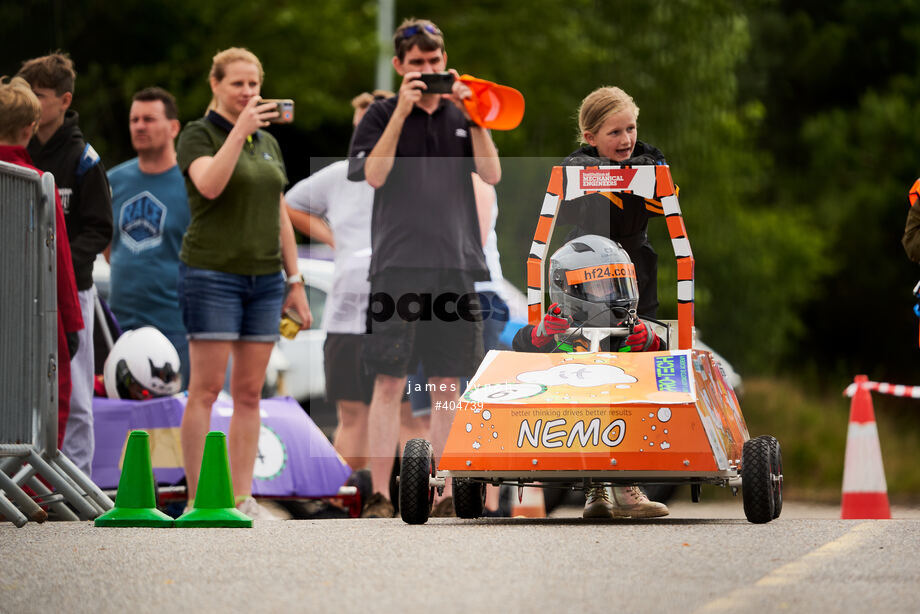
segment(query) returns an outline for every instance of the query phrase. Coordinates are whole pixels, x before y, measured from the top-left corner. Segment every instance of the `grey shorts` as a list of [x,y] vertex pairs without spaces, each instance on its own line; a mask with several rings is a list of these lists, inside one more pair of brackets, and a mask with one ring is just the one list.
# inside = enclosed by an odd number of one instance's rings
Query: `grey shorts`
[[327,333],[324,345],[325,398],[332,403],[340,400],[355,401],[369,404],[373,393],[374,377],[365,368],[363,359],[364,347],[369,335],[357,334]]

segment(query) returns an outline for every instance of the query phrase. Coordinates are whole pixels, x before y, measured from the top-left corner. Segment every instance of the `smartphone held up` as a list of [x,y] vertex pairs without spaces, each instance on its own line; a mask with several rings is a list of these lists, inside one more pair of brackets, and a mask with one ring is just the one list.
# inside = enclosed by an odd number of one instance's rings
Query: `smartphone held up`
[[440,72],[436,73],[422,73],[418,79],[427,85],[424,94],[451,94],[453,83],[455,79],[453,74],[449,72]]
[[294,118],[294,101],[291,99],[264,99],[260,102],[263,104],[268,103],[274,103],[278,112],[278,116],[267,121],[272,123],[283,124],[292,123]]

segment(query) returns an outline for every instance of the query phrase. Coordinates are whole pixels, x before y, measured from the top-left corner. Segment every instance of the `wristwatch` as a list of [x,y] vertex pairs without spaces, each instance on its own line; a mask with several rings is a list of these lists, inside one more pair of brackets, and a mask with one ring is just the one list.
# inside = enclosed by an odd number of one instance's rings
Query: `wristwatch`
[[302,273],[298,272],[291,275],[286,278],[286,284],[290,285],[293,284],[304,284],[305,282]]

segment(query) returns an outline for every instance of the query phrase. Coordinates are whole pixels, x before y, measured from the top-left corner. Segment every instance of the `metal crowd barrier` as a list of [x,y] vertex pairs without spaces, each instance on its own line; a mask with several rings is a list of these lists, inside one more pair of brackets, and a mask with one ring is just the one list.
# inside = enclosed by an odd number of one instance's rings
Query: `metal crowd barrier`
[[59,518],[70,520],[93,519],[113,507],[113,502],[57,448],[57,326],[54,180],[50,172],[40,176],[35,171],[0,161],[0,514],[21,528],[28,520],[43,522],[49,516],[43,507],[51,508]]

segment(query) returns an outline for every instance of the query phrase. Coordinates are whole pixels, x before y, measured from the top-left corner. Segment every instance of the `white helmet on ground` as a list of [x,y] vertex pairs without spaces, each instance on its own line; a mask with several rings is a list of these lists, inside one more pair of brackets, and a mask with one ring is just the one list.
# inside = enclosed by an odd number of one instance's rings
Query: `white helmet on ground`
[[143,400],[178,393],[181,387],[180,361],[177,351],[170,341],[155,327],[146,326],[138,329],[127,331],[118,338],[105,361],[103,375],[106,392],[109,398]]

